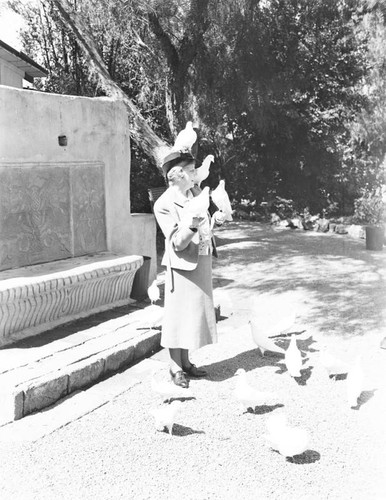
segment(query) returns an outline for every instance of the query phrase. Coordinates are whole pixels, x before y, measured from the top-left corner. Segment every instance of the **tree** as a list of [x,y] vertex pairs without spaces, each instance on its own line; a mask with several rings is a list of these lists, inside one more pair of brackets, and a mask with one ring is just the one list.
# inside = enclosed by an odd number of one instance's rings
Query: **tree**
[[352,187],[353,195],[357,197],[362,190],[371,191],[386,184],[385,171],[386,141],[386,11],[386,3],[372,0],[366,3],[368,8],[363,17],[362,21],[358,27],[359,36],[366,37],[367,43],[367,72],[361,83],[361,90],[364,100],[364,104],[357,114],[354,121],[350,124],[348,139],[345,143],[342,170],[342,174],[355,180]]
[[[360,84],[369,69],[365,61],[368,38],[358,27],[366,11],[362,7],[363,0],[233,0],[146,0],[84,0],[80,3],[58,0],[44,0],[45,4],[63,5],[74,22],[67,26],[68,18],[60,12],[56,28],[65,32],[66,51],[57,49],[55,44],[48,44],[51,64],[57,59],[66,71],[74,66],[71,47],[78,46],[77,69],[87,80],[87,84],[75,86],[75,92],[102,92],[129,99],[128,116],[135,117],[138,110],[157,137],[171,140],[187,119],[197,119],[200,127],[200,155],[214,152],[216,157],[208,182],[213,188],[218,176],[225,177],[230,194],[238,201],[247,198],[258,203],[276,195],[295,199],[299,206],[309,205],[311,209],[318,210],[331,199],[342,200],[356,180],[349,177],[360,175],[349,164],[364,157],[358,141],[350,150],[352,160],[347,160],[347,144],[350,139],[349,124],[366,103]],[[160,143],[146,130],[150,143],[142,144],[140,123],[133,130],[133,139],[149,154]],[[89,63],[83,61],[79,48],[84,46],[90,59],[99,61],[92,71],[103,84],[98,87],[89,79]],[[95,40],[84,36],[86,32],[95,34]],[[43,53],[45,49],[44,37],[40,37]],[[52,40],[55,35],[52,25]]]
[[[148,13],[149,25],[157,40],[166,60],[169,71],[166,93],[166,107],[170,128],[174,136],[185,124],[187,111],[186,106],[189,96],[192,92],[192,80],[189,76],[189,72],[194,61],[203,44],[203,37],[209,26],[208,11],[209,0],[190,0],[188,8],[180,7],[177,2],[155,2],[154,9]],[[194,114],[194,110],[189,109],[190,114]]]
[[[48,10],[55,6],[62,22],[61,33],[64,39],[67,35],[65,28],[70,30],[70,34],[76,43],[72,44],[75,49],[81,47],[93,74],[97,78],[99,86],[105,94],[115,99],[121,100],[124,104],[128,113],[131,135],[133,140],[156,164],[160,169],[163,158],[168,147],[164,140],[159,137],[150,126],[148,122],[142,115],[138,108],[114,80],[110,73],[115,73],[115,61],[114,54],[116,50],[117,41],[112,38],[110,46],[109,69],[105,63],[90,32],[89,27],[82,16],[82,12],[78,11],[76,0],[72,4],[67,0],[52,0],[52,2],[42,0],[39,15],[46,19],[41,24],[47,23],[48,29],[44,33],[42,37],[43,44],[42,49],[47,58],[47,66],[50,67],[52,57],[56,65],[66,67],[69,63],[69,56],[64,42],[61,47],[62,51],[60,60],[58,56],[55,45],[50,22],[55,19],[56,12],[52,9],[48,15]],[[79,72],[79,60],[77,66],[77,55],[73,59],[74,69]],[[52,35],[47,38],[47,32]]]

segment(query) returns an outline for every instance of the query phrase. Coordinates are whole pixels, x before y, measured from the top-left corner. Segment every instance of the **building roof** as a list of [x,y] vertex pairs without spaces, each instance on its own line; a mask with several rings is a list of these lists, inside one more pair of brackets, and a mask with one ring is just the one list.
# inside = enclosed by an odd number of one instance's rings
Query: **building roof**
[[22,52],[19,52],[1,40],[0,41],[0,58],[6,61],[25,72],[24,78],[31,83],[33,83],[33,78],[38,77],[44,77],[48,75],[48,71],[44,68],[35,62],[28,56]]

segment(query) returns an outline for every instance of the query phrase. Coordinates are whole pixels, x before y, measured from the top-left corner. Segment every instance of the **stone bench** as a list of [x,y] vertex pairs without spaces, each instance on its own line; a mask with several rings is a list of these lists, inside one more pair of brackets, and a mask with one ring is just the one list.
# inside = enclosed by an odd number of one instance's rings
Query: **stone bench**
[[143,257],[135,255],[122,255],[104,252],[98,254],[72,258],[3,271],[0,272],[0,346],[11,344],[18,340],[41,333],[61,324],[134,301],[130,297],[135,273],[143,265]]

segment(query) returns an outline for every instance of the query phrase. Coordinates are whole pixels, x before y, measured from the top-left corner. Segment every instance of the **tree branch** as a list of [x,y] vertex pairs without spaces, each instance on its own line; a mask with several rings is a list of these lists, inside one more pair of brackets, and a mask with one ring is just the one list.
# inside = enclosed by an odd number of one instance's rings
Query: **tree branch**
[[108,96],[118,100],[122,101],[126,108],[128,115],[131,139],[144,151],[144,153],[153,159],[157,167],[161,169],[162,160],[168,150],[168,146],[151,128],[136,106],[112,79],[103,60],[98,52],[94,41],[80,15],[74,11],[67,0],[53,0],[65,24],[70,28],[89,62],[92,66],[99,79],[100,84]]
[[148,15],[149,22],[153,32],[161,44],[169,66],[172,69],[179,67],[179,56],[177,51],[175,47],[171,41],[168,35],[162,27],[159,20],[157,16],[154,12],[150,12]]

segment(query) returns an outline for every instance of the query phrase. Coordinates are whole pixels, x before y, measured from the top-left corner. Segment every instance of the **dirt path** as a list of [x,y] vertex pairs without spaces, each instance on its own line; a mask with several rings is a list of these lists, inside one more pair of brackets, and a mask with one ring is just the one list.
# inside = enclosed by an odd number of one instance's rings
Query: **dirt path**
[[[106,405],[35,443],[17,443],[3,446],[0,452],[2,475],[0,497],[7,500],[22,499],[126,499],[205,500],[209,499],[272,500],[380,500],[386,498],[386,350],[378,348],[385,331],[385,253],[366,252],[363,241],[344,236],[274,230],[269,227],[251,223],[233,223],[218,231],[220,257],[214,268],[215,298],[221,306],[222,318],[218,324],[219,342],[205,347],[194,353],[193,362],[208,369],[209,379],[192,381],[191,387],[194,397],[184,401],[171,437],[164,432],[157,432],[149,411],[161,405],[160,398],[151,391],[147,367],[142,381]],[[267,355],[263,357],[252,340],[248,320],[253,312],[267,328],[272,328],[295,309],[297,314],[296,322],[290,330],[296,337],[306,362],[300,378],[296,380],[290,377],[281,356]],[[309,448],[302,455],[289,459],[272,450],[265,439],[267,418],[280,412],[285,412],[291,425],[300,426],[310,434]],[[346,379],[330,380],[318,359],[325,349],[350,363],[358,353],[362,353],[364,376],[363,391],[356,407],[351,408],[346,401]],[[258,406],[253,413],[241,411],[232,395],[235,385],[235,371],[244,367],[252,385],[262,390],[275,393],[271,403]],[[159,361],[161,354],[145,361],[158,367],[158,375],[167,377],[167,367]],[[275,339],[285,350],[288,346],[289,337],[282,334]]]

